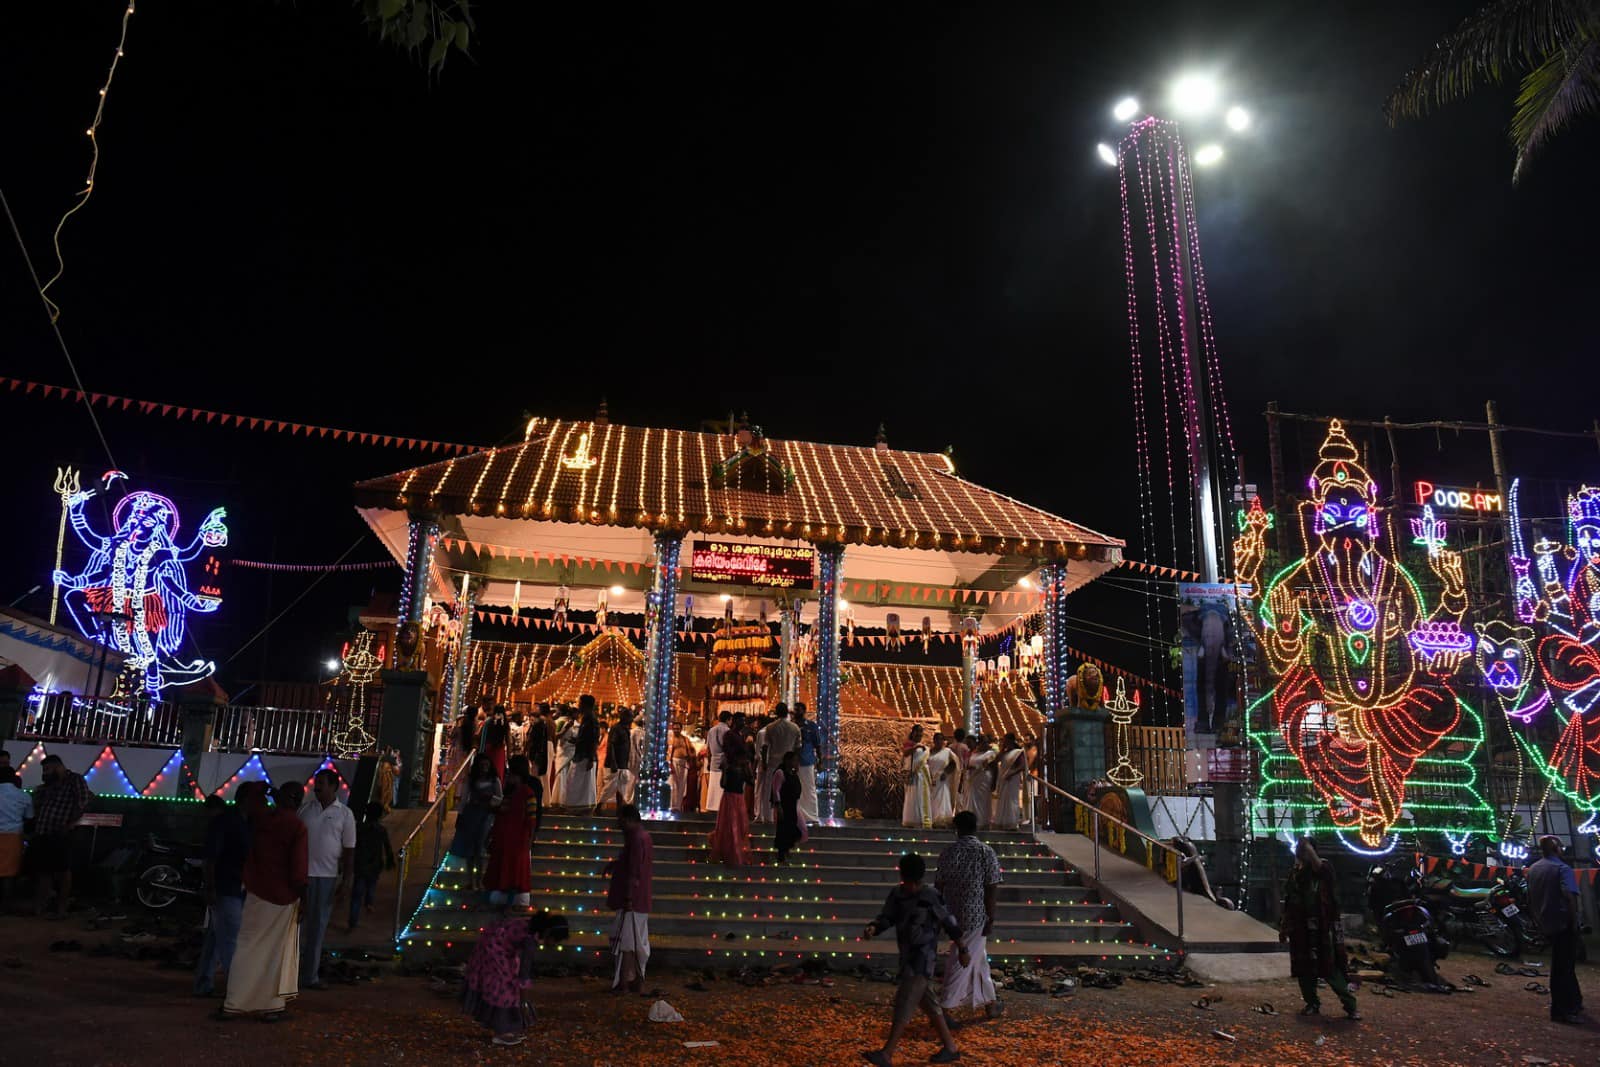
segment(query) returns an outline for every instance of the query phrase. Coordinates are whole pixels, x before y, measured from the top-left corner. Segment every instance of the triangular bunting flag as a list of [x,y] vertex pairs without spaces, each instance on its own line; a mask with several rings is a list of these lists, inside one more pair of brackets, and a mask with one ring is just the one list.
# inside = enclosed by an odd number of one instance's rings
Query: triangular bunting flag
[[214,792],[225,800],[232,800],[239,784],[245,781],[265,781],[269,786],[273,784],[261,761],[260,754],[254,754]]
[[350,788],[331,756],[325,756],[318,768],[309,776],[304,785],[305,795],[311,797],[316,775],[323,770],[331,770],[338,776],[339,784],[339,790],[338,799],[342,802],[348,803]]
[[116,757],[111,746],[107,745],[84,776],[84,782],[91,792],[98,795],[139,796],[139,791],[130,781]]

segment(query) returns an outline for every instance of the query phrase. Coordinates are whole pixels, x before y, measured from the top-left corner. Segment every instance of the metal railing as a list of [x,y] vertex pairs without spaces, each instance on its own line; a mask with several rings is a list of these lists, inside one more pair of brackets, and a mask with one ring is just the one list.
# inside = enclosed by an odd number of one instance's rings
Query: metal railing
[[[185,707],[176,702],[153,702],[146,699],[84,701],[67,692],[47,696],[18,724],[18,738],[85,744],[119,744],[174,748],[182,745]],[[345,733],[351,724],[350,712],[333,708],[311,709],[227,705],[215,707],[210,751],[253,751],[300,755],[326,755],[339,748],[343,753],[357,749],[332,742]],[[361,709],[360,721],[375,744],[379,715],[376,705]]]
[[178,747],[182,736],[182,712],[177,704],[152,702],[146,699],[84,701],[69,693],[54,693],[46,696],[18,722],[17,737],[71,743],[96,744],[117,742],[162,747]]
[[[473,751],[467,755],[442,787],[436,799],[401,844],[396,852],[396,869],[397,873],[396,902],[392,939],[398,943],[402,929],[405,910],[406,882],[413,842],[432,819],[434,823],[434,847],[430,870],[438,871],[445,817],[450,807],[450,800],[459,781],[475,761],[477,753]],[[428,890],[424,887],[424,896]]]
[[1059,797],[1069,805],[1075,829],[1093,841],[1093,875],[1098,884],[1101,879],[1101,849],[1103,844],[1121,856],[1129,858],[1129,839],[1142,843],[1145,850],[1145,866],[1155,872],[1157,855],[1161,856],[1162,868],[1158,873],[1174,885],[1176,892],[1177,935],[1181,944],[1184,937],[1184,914],[1183,867],[1191,859],[1172,847],[1146,834],[1122,820],[1102,811],[1093,804],[1046,781],[1035,772],[1029,775],[1040,786]]

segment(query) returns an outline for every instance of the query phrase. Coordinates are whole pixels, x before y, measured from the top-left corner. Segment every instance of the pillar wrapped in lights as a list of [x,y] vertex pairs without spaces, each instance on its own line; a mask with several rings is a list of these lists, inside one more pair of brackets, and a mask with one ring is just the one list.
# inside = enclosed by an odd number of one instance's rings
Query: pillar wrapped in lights
[[407,557],[401,587],[398,614],[400,624],[420,623],[427,594],[428,578],[433,546],[439,532],[438,522],[433,516],[412,514],[409,519]]
[[[1038,573],[1039,587],[1043,594],[1044,638],[1042,652],[1042,668],[1045,726],[1041,734],[1040,772],[1047,782],[1058,785],[1056,721],[1067,708],[1067,680],[1070,674],[1067,640],[1067,562],[1053,561],[1043,564]],[[1053,802],[1044,805],[1045,823],[1055,825],[1056,806]]]
[[779,654],[780,670],[779,700],[792,709],[798,700],[800,675],[797,643],[800,606],[798,598],[780,602],[780,650]]
[[678,587],[678,568],[683,539],[679,533],[660,532],[654,538],[656,559],[653,585],[649,595],[648,639],[645,695],[646,735],[645,764],[640,770],[641,805],[647,815],[659,817],[669,810],[671,714],[675,656],[675,617]]
[[978,733],[981,727],[980,706],[977,691],[977,672],[979,641],[978,636],[979,620],[971,615],[960,620],[962,652],[962,690],[963,724],[969,735]]
[[1067,705],[1067,680],[1070,674],[1067,640],[1067,563],[1063,561],[1045,563],[1040,569],[1038,579],[1043,596],[1043,619],[1044,627],[1042,657],[1045,707],[1041,709],[1048,722],[1052,722]]
[[839,580],[844,550],[841,544],[818,545],[816,558],[818,603],[818,616],[816,627],[817,696],[816,719],[822,739],[822,749],[817,772],[817,789],[820,820],[825,824],[836,822],[842,816],[839,759],[840,725],[839,689],[840,651],[838,614]]
[[450,679],[447,691],[447,700],[442,712],[442,721],[447,725],[451,723],[462,708],[470,662],[472,637],[476,603],[483,586],[482,580],[469,580],[464,574],[460,608],[458,641],[450,665]]

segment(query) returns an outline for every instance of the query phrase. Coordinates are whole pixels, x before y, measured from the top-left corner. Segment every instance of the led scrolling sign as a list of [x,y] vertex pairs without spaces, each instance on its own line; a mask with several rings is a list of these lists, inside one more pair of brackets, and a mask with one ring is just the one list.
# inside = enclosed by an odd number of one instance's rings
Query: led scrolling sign
[[738,585],[809,591],[814,588],[815,549],[810,545],[788,546],[696,539],[692,548],[690,577],[693,581],[711,584]]

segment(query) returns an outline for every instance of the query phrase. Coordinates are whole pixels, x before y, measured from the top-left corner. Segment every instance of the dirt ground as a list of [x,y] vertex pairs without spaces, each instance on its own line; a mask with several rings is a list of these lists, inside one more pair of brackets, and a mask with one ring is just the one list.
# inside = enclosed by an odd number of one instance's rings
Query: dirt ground
[[[0,1001],[6,1036],[0,1062],[91,1064],[224,1064],[248,1060],[305,1064],[385,1063],[455,1064],[486,1060],[555,1065],[705,1064],[709,1067],[859,1063],[859,1050],[878,1046],[885,1032],[893,985],[840,975],[821,983],[786,976],[747,986],[728,972],[654,972],[648,984],[686,1017],[677,1025],[648,1022],[649,999],[611,996],[604,978],[585,975],[538,979],[530,997],[541,1015],[526,1044],[515,1049],[491,1048],[486,1031],[458,1012],[456,984],[438,978],[400,976],[387,964],[365,964],[381,976],[302,995],[279,1025],[210,1019],[218,1002],[192,998],[188,971],[161,960],[124,958],[141,947],[120,940],[127,921],[92,929],[86,913],[61,922],[0,916]],[[1377,995],[1371,982],[1360,993],[1364,1022],[1346,1021],[1326,991],[1322,1018],[1300,1018],[1298,992],[1288,980],[1191,988],[1129,979],[1116,989],[1081,988],[1069,997],[1008,993],[1004,1019],[974,1022],[957,1030],[964,1061],[977,1064],[1407,1064],[1594,1064],[1600,1061],[1600,1025],[1556,1026],[1548,1022],[1548,998],[1523,988],[1534,979],[1494,974],[1492,960],[1471,956],[1449,959],[1440,969],[1453,983],[1474,972],[1489,984],[1470,993]],[[922,1063],[936,1048],[926,1023],[915,1022],[896,1062]],[[1583,967],[1579,978],[1599,998],[1600,968]],[[80,950],[52,951],[51,943],[76,940]],[[1265,1001],[1283,1014],[1268,1016],[1253,1010]],[[685,1048],[690,1041],[716,1041],[715,1047]]]

